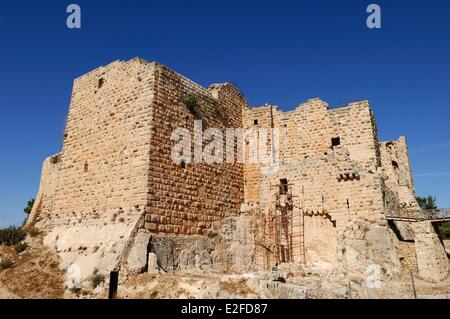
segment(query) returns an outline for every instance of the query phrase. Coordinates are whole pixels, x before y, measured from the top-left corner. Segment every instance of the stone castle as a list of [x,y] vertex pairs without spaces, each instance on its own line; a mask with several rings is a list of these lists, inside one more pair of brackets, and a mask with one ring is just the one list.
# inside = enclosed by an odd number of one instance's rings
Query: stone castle
[[[63,267],[69,272],[78,266],[84,279],[97,270],[106,273],[114,269],[126,272],[139,272],[151,267],[149,255],[155,257],[152,263],[163,270],[181,268],[220,269],[227,271],[266,270],[279,265],[307,266],[319,262],[332,268],[363,272],[371,265],[377,265],[388,278],[402,271],[402,260],[410,259],[421,277],[430,281],[442,281],[448,276],[448,261],[439,237],[431,223],[420,219],[421,211],[415,199],[414,185],[405,137],[383,143],[378,139],[375,118],[367,101],[354,102],[344,107],[332,109],[320,99],[311,99],[288,112],[282,112],[273,105],[250,108],[242,92],[229,83],[215,84],[206,89],[162,65],[137,58],[126,62],[117,61],[81,76],[74,83],[61,152],[45,160],[38,195],[28,222],[46,231],[45,244],[56,248],[61,257]],[[174,163],[170,157],[174,142],[170,136],[175,128],[182,127],[193,132],[195,119],[201,119],[204,127],[233,128],[278,128],[277,160],[269,163]],[[244,157],[249,158],[248,140],[243,140]],[[273,137],[269,136],[266,141],[269,149],[274,149]]]

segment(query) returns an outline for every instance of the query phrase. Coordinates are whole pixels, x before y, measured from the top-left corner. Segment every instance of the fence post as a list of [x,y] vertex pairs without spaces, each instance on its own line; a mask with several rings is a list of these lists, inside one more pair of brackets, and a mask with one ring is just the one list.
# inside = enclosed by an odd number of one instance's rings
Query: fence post
[[118,278],[118,276],[119,272],[116,270],[114,270],[110,272],[109,291],[109,299],[116,299],[117,297]]

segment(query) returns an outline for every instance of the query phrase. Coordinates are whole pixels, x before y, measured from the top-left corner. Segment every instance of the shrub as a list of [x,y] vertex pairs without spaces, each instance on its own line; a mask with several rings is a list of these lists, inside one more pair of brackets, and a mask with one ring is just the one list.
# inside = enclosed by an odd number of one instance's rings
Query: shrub
[[18,243],[24,239],[26,234],[25,233],[22,229],[15,226],[11,226],[7,228],[0,229],[0,244],[5,244],[10,246]]
[[30,199],[27,203],[27,207],[24,208],[24,212],[29,215],[31,213],[33,206],[35,202],[35,199],[34,198]]
[[73,286],[75,287],[70,288],[69,290],[73,293],[78,295],[81,291],[81,288],[77,287]]
[[442,223],[438,225],[439,229],[443,239],[446,240],[450,239],[450,222],[445,222],[447,223]]
[[103,282],[104,282],[105,278],[104,275],[98,273],[94,275],[91,280],[92,286],[93,290],[94,289]]
[[37,228],[33,226],[28,230],[28,234],[32,237],[34,237],[40,234],[39,228],[38,230]]
[[219,119],[225,124],[227,124],[229,121],[229,117],[226,108],[219,106],[216,102],[213,107],[215,116]]
[[194,94],[189,94],[188,96],[182,99],[182,101],[188,109],[193,115],[194,117],[199,118],[200,118],[199,106],[198,97]]
[[14,263],[13,262],[12,260],[8,258],[3,258],[5,259],[0,260],[0,270],[8,269],[8,268],[12,267]]
[[15,245],[15,249],[17,253],[20,253],[26,250],[28,247],[27,243],[23,242],[20,242]]

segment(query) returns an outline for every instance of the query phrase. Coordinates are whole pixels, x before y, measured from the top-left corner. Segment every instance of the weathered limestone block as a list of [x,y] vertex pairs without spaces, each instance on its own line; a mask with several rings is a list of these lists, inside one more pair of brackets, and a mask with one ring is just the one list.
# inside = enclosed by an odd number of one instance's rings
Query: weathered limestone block
[[147,264],[148,258],[147,259],[148,252],[148,248],[151,235],[149,231],[144,229],[140,229],[137,233],[134,239],[133,245],[129,253],[127,260],[127,267],[130,273],[139,273],[143,271]]
[[419,271],[419,275],[424,279],[431,282],[439,282],[445,280],[448,276],[449,268],[447,255],[441,241],[432,224],[427,221],[422,222],[417,222],[415,225],[415,247]]
[[180,269],[192,269],[195,267],[196,261],[196,256],[192,250],[186,249],[182,251],[179,256],[179,263],[178,265]]
[[157,273],[159,272],[159,268],[157,260],[157,257],[155,253],[149,253],[148,255],[147,272],[152,273]]
[[203,236],[167,235],[153,235],[151,239],[150,249],[157,257],[158,264],[163,271],[171,271],[179,268],[182,269],[206,269],[211,267],[213,263],[211,253],[214,248],[214,244],[211,239]]
[[345,268],[362,273],[365,273],[369,267],[376,265],[382,268],[382,273],[389,277],[401,271],[401,266],[395,250],[389,230],[387,226],[381,226],[375,223],[371,223],[366,221],[357,220],[349,223],[344,231],[340,233],[340,239],[342,254],[339,256]]
[[[117,269],[126,253],[135,228],[139,220],[141,213],[134,209],[130,209],[119,214],[117,209],[102,212],[97,218],[97,214],[91,212],[85,213],[74,213],[69,216],[54,217],[51,219],[44,219],[36,223],[36,227],[40,229],[45,233],[44,240],[44,244],[49,247],[55,247],[60,257],[60,268],[64,270],[68,271],[68,281],[72,281],[74,274],[78,277],[81,283],[87,282],[94,273],[98,273],[104,275],[109,275],[110,271]],[[116,215],[121,217],[113,219],[111,217]],[[123,222],[118,220],[123,217]]]
[[202,250],[195,254],[195,266],[196,268],[204,270],[205,269],[211,268],[212,264],[212,258],[209,252],[205,250]]

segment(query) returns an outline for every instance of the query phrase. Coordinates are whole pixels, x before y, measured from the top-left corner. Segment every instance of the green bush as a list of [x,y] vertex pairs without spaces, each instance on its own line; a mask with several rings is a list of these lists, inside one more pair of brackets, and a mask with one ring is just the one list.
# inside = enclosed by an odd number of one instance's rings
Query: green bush
[[181,99],[183,100],[182,101],[195,118],[199,118],[201,117],[199,105],[199,101],[198,97],[194,94],[190,94],[186,97]]
[[82,289],[81,291],[81,288],[77,287],[73,287],[69,289],[72,293],[77,294],[77,295],[81,293]]
[[15,226],[11,226],[7,228],[0,229],[0,244],[5,244],[10,246],[18,243],[24,239],[26,235],[24,231],[22,229]]
[[100,274],[96,274],[92,277],[91,281],[93,289],[94,289],[103,282],[104,282],[105,278],[105,276]]
[[29,215],[31,213],[33,206],[35,202],[35,199],[34,198],[30,199],[27,203],[27,207],[24,208],[24,212]]
[[32,237],[34,237],[40,234],[40,232],[36,227],[32,226],[28,231],[28,234]]
[[219,106],[216,102],[213,107],[214,113],[215,116],[219,119],[226,125],[229,121],[230,120],[227,112],[226,108]]
[[28,247],[27,243],[23,242],[20,242],[15,245],[15,249],[17,253],[20,253],[26,250]]
[[445,222],[447,223],[442,223],[438,225],[442,238],[446,240],[449,239],[450,239],[450,222]]
[[3,258],[5,259],[0,260],[0,270],[8,269],[8,268],[12,267],[14,263],[13,262],[12,260],[8,258]]

